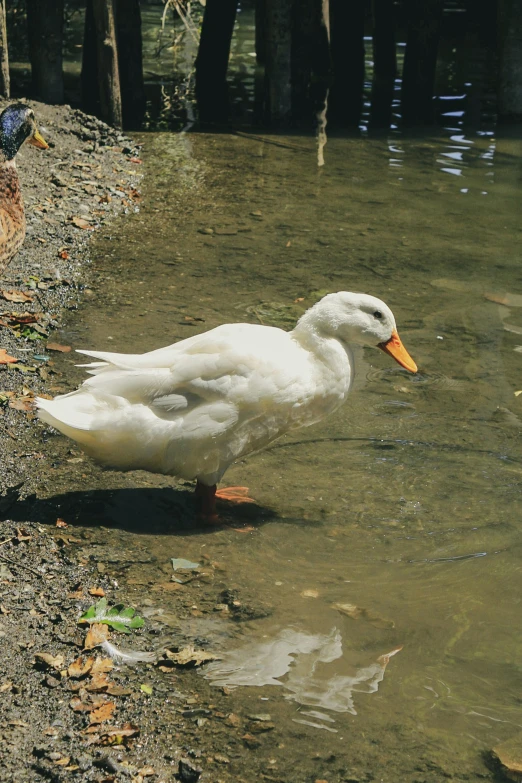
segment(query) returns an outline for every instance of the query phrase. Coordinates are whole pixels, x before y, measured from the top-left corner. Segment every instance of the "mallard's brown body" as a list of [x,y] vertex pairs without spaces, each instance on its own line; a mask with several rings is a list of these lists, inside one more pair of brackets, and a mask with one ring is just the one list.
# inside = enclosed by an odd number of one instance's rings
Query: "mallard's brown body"
[[26,222],[18,175],[14,161],[0,163],[0,275],[23,244],[26,230]]

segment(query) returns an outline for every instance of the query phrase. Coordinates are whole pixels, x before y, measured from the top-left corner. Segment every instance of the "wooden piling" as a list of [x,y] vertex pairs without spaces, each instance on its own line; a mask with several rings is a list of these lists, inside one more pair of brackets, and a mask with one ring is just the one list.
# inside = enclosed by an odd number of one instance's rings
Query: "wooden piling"
[[498,118],[501,123],[517,122],[522,121],[522,3],[517,0],[500,0],[498,11],[498,21],[500,60],[498,94]]
[[405,125],[428,125],[434,122],[434,103],[433,99],[437,58],[442,21],[443,0],[406,0],[405,11],[408,22],[407,41],[404,63],[401,99],[402,120]]
[[121,94],[123,126],[127,129],[138,129],[141,125],[145,114],[146,102],[143,73],[141,17],[139,0],[116,0],[116,27],[118,50],[118,60]]
[[267,112],[269,123],[273,125],[283,126],[289,123],[291,115],[291,46],[292,0],[266,0],[266,50],[265,83]]
[[373,0],[372,6],[373,22],[373,75],[371,95],[370,127],[385,129],[389,128],[391,123],[393,94],[397,72],[395,30],[395,16],[393,0]]
[[8,47],[6,21],[6,5],[5,0],[0,0],[0,94],[5,98],[10,98],[10,79],[9,70]]
[[323,108],[332,77],[332,73],[329,42],[328,0],[302,0],[294,4],[292,16],[291,71],[291,91],[292,123],[300,125],[315,125],[318,111]]
[[203,18],[199,47],[195,65],[196,75],[196,94],[200,123],[225,123],[228,118],[228,90],[226,78],[232,37],[236,14],[237,0],[207,0]]
[[330,0],[330,46],[333,70],[333,82],[329,96],[328,122],[348,128],[356,129],[359,124],[362,111],[365,68],[364,36],[365,6],[364,0]]
[[109,124],[118,128],[122,128],[122,112],[115,21],[113,0],[92,0],[92,7],[95,25],[100,108],[101,117]]
[[82,55],[81,82],[81,105],[84,112],[100,117],[100,105],[98,83],[98,68],[96,28],[94,16],[93,0],[87,0],[85,12],[84,33]]
[[33,91],[38,98],[45,102],[53,104],[63,103],[64,97],[62,62],[63,31],[64,19],[64,0],[26,0],[26,4],[28,31],[29,53],[31,65]]

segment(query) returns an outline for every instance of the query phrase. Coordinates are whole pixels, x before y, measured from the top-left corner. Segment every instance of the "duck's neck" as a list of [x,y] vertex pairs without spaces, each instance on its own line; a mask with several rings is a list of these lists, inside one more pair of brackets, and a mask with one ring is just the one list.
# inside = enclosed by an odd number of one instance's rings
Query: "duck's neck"
[[292,336],[301,346],[315,355],[318,360],[332,367],[338,367],[340,356],[346,356],[351,367],[353,367],[353,353],[350,345],[339,339],[336,336],[325,333],[321,328],[321,324],[317,323],[315,319],[308,317],[309,310],[300,320],[292,332]]

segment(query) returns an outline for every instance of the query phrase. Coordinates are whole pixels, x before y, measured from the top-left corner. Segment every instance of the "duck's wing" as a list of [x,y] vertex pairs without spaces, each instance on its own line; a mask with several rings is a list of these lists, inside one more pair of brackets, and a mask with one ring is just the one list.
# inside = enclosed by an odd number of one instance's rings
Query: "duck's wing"
[[81,352],[101,361],[88,366],[92,375],[79,390],[102,396],[107,395],[121,397],[132,403],[149,405],[161,415],[170,413],[175,416],[200,404],[224,400],[233,405],[252,405],[267,397],[272,401],[286,393],[298,380],[302,381],[289,354],[295,352],[295,345],[282,330],[245,324],[237,324],[221,327],[165,348],[142,355],[119,354],[85,351]]

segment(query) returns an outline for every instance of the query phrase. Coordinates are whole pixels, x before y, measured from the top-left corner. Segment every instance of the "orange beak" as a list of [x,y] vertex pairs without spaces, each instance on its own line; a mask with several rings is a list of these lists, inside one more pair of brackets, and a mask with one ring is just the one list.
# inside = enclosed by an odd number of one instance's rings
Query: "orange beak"
[[31,145],[41,149],[48,149],[48,145],[37,129],[31,138],[28,139],[28,143]]
[[396,330],[393,330],[391,338],[386,343],[382,343],[378,345],[379,348],[391,356],[403,367],[409,371],[415,373],[417,372],[417,366],[405,348]]

